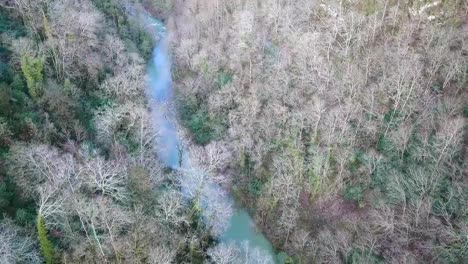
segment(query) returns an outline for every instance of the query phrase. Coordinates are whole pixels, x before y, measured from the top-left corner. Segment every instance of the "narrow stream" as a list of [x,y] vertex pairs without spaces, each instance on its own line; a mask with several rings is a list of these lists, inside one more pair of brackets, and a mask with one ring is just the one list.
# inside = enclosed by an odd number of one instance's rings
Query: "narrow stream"
[[254,223],[248,213],[244,210],[236,207],[234,201],[228,192],[215,183],[208,175],[191,164],[190,154],[183,146],[177,132],[177,120],[172,91],[171,66],[168,44],[166,38],[166,28],[161,22],[143,13],[141,17],[146,27],[157,40],[158,45],[154,48],[152,60],[148,64],[147,74],[148,80],[148,94],[151,104],[153,121],[158,134],[157,145],[157,152],[162,162],[167,166],[179,172],[182,192],[188,200],[195,200],[201,210],[203,221],[220,244],[231,245],[238,249],[239,258],[234,258],[233,263],[276,263],[276,256],[273,248],[269,241],[259,232],[257,232]]

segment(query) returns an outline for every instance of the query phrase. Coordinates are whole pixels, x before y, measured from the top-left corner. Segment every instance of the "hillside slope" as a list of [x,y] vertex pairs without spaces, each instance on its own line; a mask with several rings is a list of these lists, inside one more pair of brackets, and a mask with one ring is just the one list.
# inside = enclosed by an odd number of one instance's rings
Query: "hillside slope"
[[180,97],[181,118],[195,143],[205,146],[207,152],[214,147],[222,150],[219,155],[230,156],[229,161],[219,166],[218,172],[230,181],[228,185],[241,203],[251,208],[256,220],[278,249],[285,251],[298,263],[465,263],[468,256],[466,122],[468,115],[468,7],[465,1],[399,1],[388,0],[370,1],[254,1],[188,0],[175,2],[173,13],[168,23],[173,34],[176,88]]

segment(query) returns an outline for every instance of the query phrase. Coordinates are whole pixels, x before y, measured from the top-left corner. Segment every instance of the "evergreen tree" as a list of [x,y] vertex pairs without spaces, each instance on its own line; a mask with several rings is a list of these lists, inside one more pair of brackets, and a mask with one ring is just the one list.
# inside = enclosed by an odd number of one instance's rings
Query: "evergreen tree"
[[28,55],[24,55],[21,59],[21,68],[27,82],[27,85],[30,96],[35,99],[40,97],[42,94],[42,82],[43,78],[42,74],[43,68],[43,60],[40,58],[33,58]]
[[37,229],[39,240],[40,249],[43,257],[44,257],[46,263],[49,264],[53,264],[54,262],[54,251],[53,246],[51,242],[47,237],[47,231],[45,225],[43,221],[43,217],[40,215],[38,215],[37,220]]

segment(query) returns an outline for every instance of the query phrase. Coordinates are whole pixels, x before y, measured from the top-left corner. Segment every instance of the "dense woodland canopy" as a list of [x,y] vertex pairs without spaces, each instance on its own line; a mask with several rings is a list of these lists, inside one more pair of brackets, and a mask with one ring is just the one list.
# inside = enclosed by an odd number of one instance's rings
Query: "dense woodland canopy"
[[468,117],[468,3],[463,0],[438,1],[432,0],[141,0],[0,0],[0,263],[246,263],[236,248],[219,244],[200,218],[200,207],[196,200],[186,201],[177,182],[179,174],[161,165],[154,148],[156,137],[145,92],[146,85],[145,72],[155,41],[124,9],[127,4],[140,5],[167,24],[173,65],[172,71],[181,131],[190,150],[198,159],[197,163],[234,195],[238,204],[248,209],[260,230],[268,237],[285,263],[468,263],[468,138],[466,121]]

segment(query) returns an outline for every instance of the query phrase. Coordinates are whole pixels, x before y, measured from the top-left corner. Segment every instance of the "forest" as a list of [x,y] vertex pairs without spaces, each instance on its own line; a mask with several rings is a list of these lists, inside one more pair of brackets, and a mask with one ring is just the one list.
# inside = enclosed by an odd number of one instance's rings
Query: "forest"
[[[47,0],[0,0],[0,263],[253,263],[296,264],[321,263],[366,264],[376,263],[468,263],[468,57],[468,2],[464,0]],[[154,110],[148,97],[148,65],[158,41],[136,17],[134,10],[143,10],[166,25],[178,132],[194,163],[252,217],[257,232],[265,235],[275,252],[274,261],[253,253],[248,247],[224,242],[204,218],[205,207],[198,196],[188,197],[181,180],[185,172],[163,164],[157,146],[161,139],[153,120]]]

